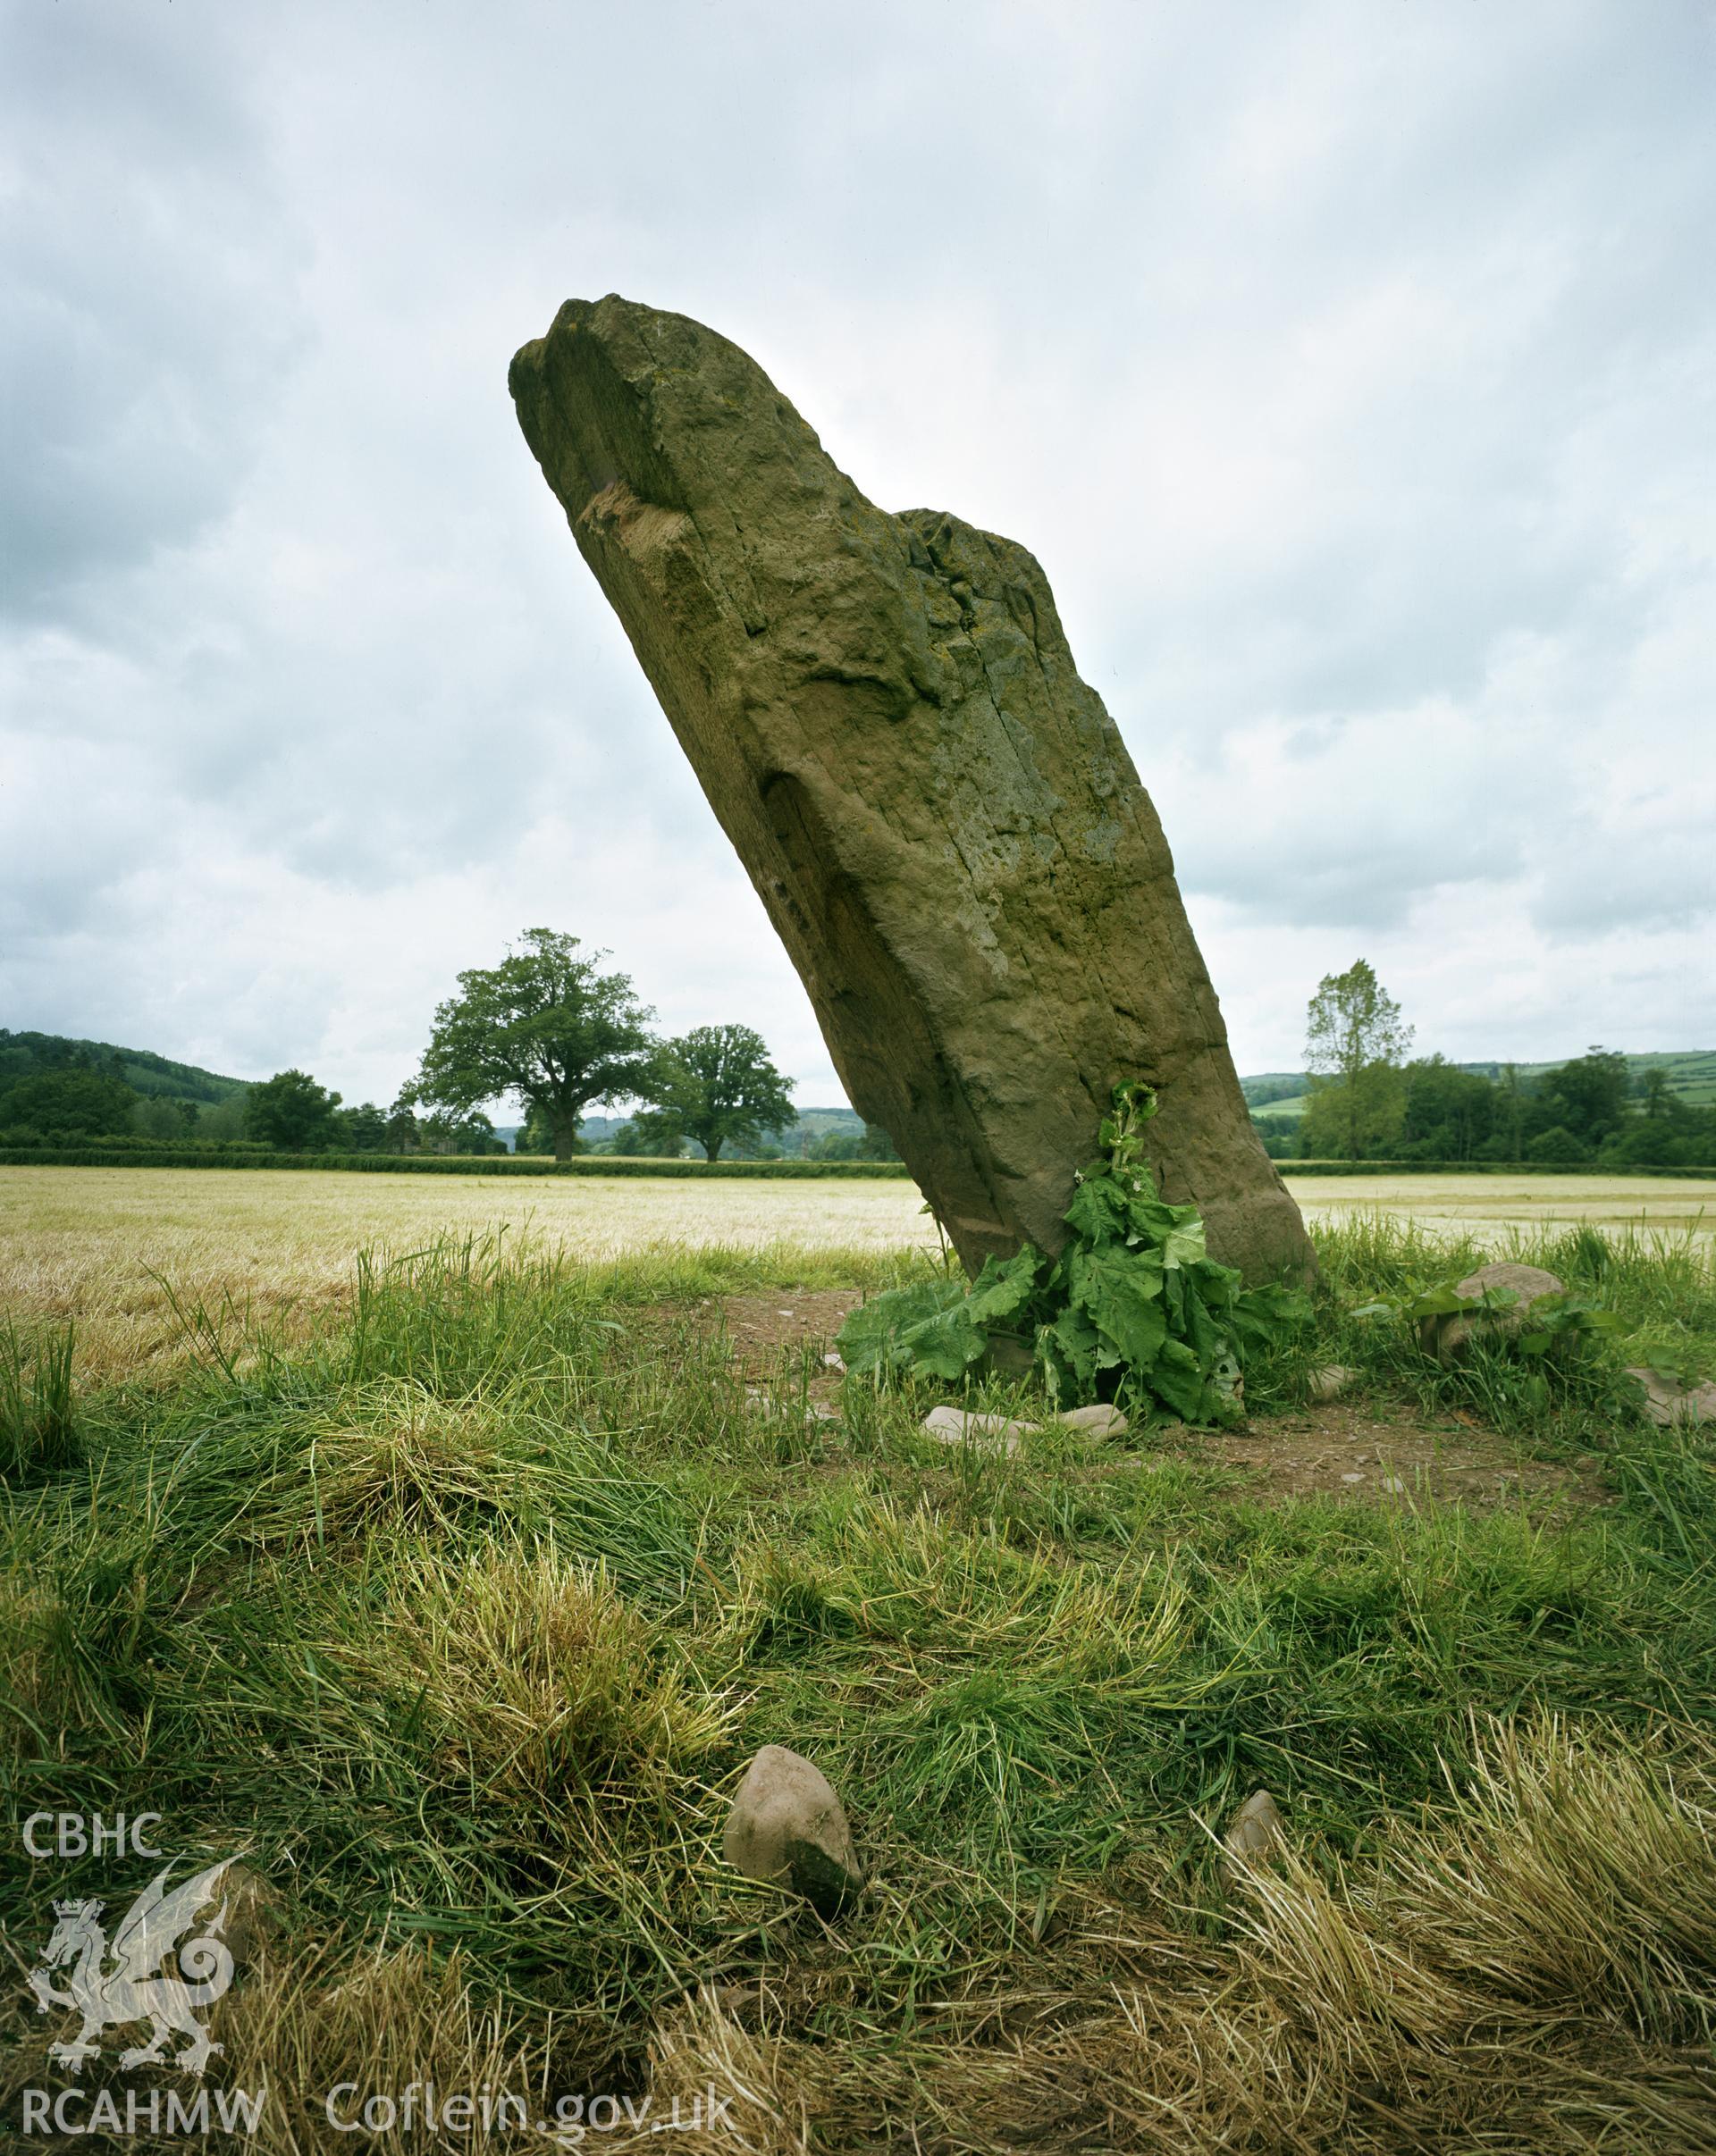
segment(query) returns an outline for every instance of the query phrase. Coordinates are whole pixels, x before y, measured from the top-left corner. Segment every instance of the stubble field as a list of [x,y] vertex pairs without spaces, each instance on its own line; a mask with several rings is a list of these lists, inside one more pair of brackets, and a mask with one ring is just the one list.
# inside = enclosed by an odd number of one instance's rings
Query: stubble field
[[[20,1322],[76,1323],[80,1368],[89,1379],[116,1378],[177,1355],[183,1335],[180,1309],[229,1305],[297,1334],[350,1291],[356,1252],[367,1248],[401,1256],[442,1237],[509,1235],[587,1263],[651,1253],[708,1252],[712,1279],[722,1271],[721,1254],[776,1252],[773,1270],[830,1286],[890,1254],[936,1249],[935,1230],[910,1182],[551,1179],[531,1181],[334,1172],[0,1168],[0,1311]],[[1716,1230],[1716,1182],[1690,1179],[1469,1176],[1288,1179],[1308,1221],[1391,1217],[1440,1238],[1473,1235],[1501,1249],[1515,1237],[1575,1222],[1673,1235]]]

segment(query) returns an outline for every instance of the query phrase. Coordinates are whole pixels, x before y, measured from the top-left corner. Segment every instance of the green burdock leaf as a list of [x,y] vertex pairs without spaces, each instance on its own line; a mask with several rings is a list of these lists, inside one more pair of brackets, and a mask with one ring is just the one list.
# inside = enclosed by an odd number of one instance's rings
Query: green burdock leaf
[[1147,1381],[1157,1396],[1187,1422],[1207,1422],[1217,1418],[1217,1400],[1196,1355],[1181,1340],[1166,1339]]
[[837,1337],[837,1346],[849,1372],[870,1377],[910,1367],[910,1357],[904,1351],[904,1336],[913,1329],[964,1298],[963,1284],[956,1279],[919,1281],[882,1293],[849,1314]]
[[1064,1218],[1078,1237],[1093,1246],[1124,1239],[1132,1222],[1133,1202],[1115,1179],[1106,1173],[1094,1174],[1081,1183]]
[[1163,1267],[1171,1269],[1207,1261],[1206,1231],[1202,1219],[1191,1208],[1174,1208],[1182,1217],[1168,1229],[1160,1245],[1160,1255]]
[[1163,1275],[1152,1254],[1110,1246],[1091,1251],[1070,1251],[1067,1259],[1067,1275],[1072,1299],[1118,1355],[1120,1361],[1147,1379],[1168,1331],[1168,1320],[1160,1299]]
[[968,1367],[988,1351],[985,1335],[972,1321],[968,1301],[963,1300],[952,1307],[921,1320],[899,1335],[898,1348],[914,1374],[952,1380],[962,1377]]
[[1030,1300],[1045,1260],[1033,1246],[1027,1245],[1004,1264],[992,1256],[986,1261],[971,1291],[967,1306],[972,1321],[980,1325],[995,1325],[1022,1312]]
[[1092,1398],[1103,1342],[1094,1325],[1081,1311],[1068,1306],[1044,1330],[1056,1356],[1081,1397]]

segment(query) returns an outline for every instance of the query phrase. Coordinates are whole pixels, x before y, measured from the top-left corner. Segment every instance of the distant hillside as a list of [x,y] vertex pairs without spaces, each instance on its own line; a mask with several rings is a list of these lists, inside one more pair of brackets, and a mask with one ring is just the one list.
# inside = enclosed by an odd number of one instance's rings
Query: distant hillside
[[248,1082],[169,1059],[155,1053],[100,1042],[31,1031],[13,1032],[0,1027],[0,1085],[55,1070],[92,1066],[118,1076],[143,1096],[217,1103],[246,1090]]
[[[1648,1068],[1661,1068],[1666,1073],[1670,1092],[1691,1107],[1716,1106],[1716,1051],[1628,1053],[1627,1061],[1629,1074],[1636,1077]],[[1255,1121],[1291,1120],[1303,1114],[1308,1096],[1308,1073],[1264,1073],[1241,1078],[1241,1088]],[[1496,1080],[1506,1066],[1501,1061],[1461,1062],[1456,1068]],[[1517,1063],[1515,1068],[1522,1078],[1537,1077],[1570,1059],[1563,1057],[1550,1061]]]

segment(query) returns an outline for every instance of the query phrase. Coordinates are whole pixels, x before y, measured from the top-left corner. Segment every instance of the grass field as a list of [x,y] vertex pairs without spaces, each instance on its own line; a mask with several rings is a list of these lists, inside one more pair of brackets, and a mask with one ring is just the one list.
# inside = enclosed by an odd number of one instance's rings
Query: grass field
[[[0,1306],[22,1320],[76,1322],[87,1375],[112,1378],[180,1353],[184,1338],[167,1286],[186,1304],[214,1310],[230,1302],[260,1320],[302,1331],[319,1312],[349,1292],[355,1251],[372,1246],[400,1254],[443,1235],[524,1234],[583,1260],[609,1260],[655,1246],[752,1253],[782,1243],[830,1283],[849,1275],[855,1256],[937,1246],[916,1189],[906,1182],[702,1183],[545,1179],[522,1187],[487,1181],[298,1172],[0,1167]],[[1443,1235],[1475,1233],[1500,1243],[1512,1233],[1569,1221],[1706,1233],[1716,1228],[1716,1184],[1661,1179],[1425,1177],[1305,1179],[1291,1187],[1309,1221],[1384,1212]]]
[[[328,2091],[509,2090],[550,2120],[555,2098],[613,2100],[585,2147],[768,2151],[1567,2152],[1708,2152],[1716,2129],[1716,1460],[1708,1432],[1654,1429],[1634,1408],[1617,1366],[1655,1346],[1693,1372],[1716,1367],[1716,1275],[1710,1242],[1552,1227],[1527,1247],[1629,1325],[1620,1343],[1546,1375],[1491,1349],[1447,1372],[1359,1303],[1471,1265],[1478,1248],[1396,1222],[1323,1221],[1316,1327],[1248,1367],[1249,1433],[1218,1440],[1169,1426],[1106,1445],[1043,1433],[1013,1459],[945,1451],[917,1427],[932,1394],[879,1397],[828,1376],[823,1334],[786,1321],[927,1261],[881,1233],[880,1189],[773,1187],[744,1248],[733,1215],[765,1194],[725,1189],[684,1244],[618,1250],[635,1185],[518,1235],[433,1239],[415,1206],[386,1225],[416,1256],[340,1276],[363,1207],[416,1197],[331,1177],[225,1201],[216,1177],[63,1173],[8,1183],[6,1289],[22,1327],[0,1417],[29,1457],[0,1497],[0,1764],[9,1813],[154,1810],[181,1868],[247,1850],[214,2084],[269,2088],[258,2150],[551,2147],[541,2135],[341,2133],[324,2109]],[[771,1741],[811,1754],[847,1799],[870,1889],[831,1923],[723,1867],[720,1825],[746,1758]],[[0,1922],[19,1973],[0,2009],[0,2135],[16,2129],[25,2089],[63,2085],[45,2048],[76,2024],[35,2014],[22,1980],[69,1894],[124,1905],[158,1866],[109,1857],[31,1866],[11,1839],[0,1861]],[[1268,1481],[1265,1462],[1341,1432],[1306,1405],[1307,1372],[1333,1359],[1357,1370],[1356,1414],[1502,1463],[1493,1501],[1456,1505],[1350,1472],[1315,1494]],[[171,1352],[130,1307],[146,1254],[222,1274],[255,1254],[269,1291],[200,1323]],[[22,1246],[46,1240],[102,1356],[68,1393]],[[1289,1844],[1274,1862],[1228,1878],[1212,1837],[1259,1786],[1283,1805]],[[780,1242],[782,1212],[826,1195],[848,1248]],[[650,2126],[712,2088],[733,2107],[719,2123],[655,2135]],[[739,1296],[777,1322],[765,1347],[735,1354]],[[84,2087],[152,2085],[109,2051]],[[434,1186],[437,1207],[485,1195]]]

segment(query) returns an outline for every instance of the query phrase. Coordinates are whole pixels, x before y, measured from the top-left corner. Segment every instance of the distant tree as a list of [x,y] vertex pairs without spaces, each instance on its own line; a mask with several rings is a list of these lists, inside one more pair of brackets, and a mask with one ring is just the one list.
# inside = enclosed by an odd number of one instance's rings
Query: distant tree
[[1497,1110],[1497,1087],[1482,1074],[1459,1070],[1437,1054],[1406,1066],[1403,1118],[1401,1131],[1401,1150],[1405,1158],[1463,1162],[1476,1159],[1492,1135]]
[[1643,1073],[1639,1086],[1644,1116],[1650,1120],[1668,1120],[1672,1114],[1677,1102],[1666,1073],[1660,1066],[1648,1066]]
[[1558,1125],[1540,1133],[1529,1141],[1526,1149],[1526,1157],[1530,1162],[1546,1163],[1568,1163],[1582,1162],[1590,1159],[1589,1148],[1564,1127]]
[[375,1103],[367,1102],[353,1107],[339,1109],[335,1117],[335,1142],[341,1149],[358,1152],[380,1152],[385,1148],[388,1136],[388,1118]]
[[62,1067],[46,1069],[8,1086],[0,1096],[0,1128],[22,1129],[45,1137],[119,1136],[130,1131],[139,1097],[113,1072],[67,1061]]
[[[523,1121],[515,1131],[513,1149],[518,1154],[551,1154],[554,1149],[552,1133],[547,1119],[538,1108],[527,1108]],[[575,1137],[574,1150],[583,1150],[583,1140]]]
[[1404,1113],[1405,1094],[1399,1070],[1412,1040],[1412,1028],[1401,1023],[1400,1005],[1387,994],[1368,961],[1359,959],[1342,975],[1325,977],[1308,1006],[1307,1064],[1314,1078],[1301,1141],[1308,1155],[1314,1136],[1333,1157],[1371,1157],[1397,1133]]
[[139,1137],[183,1143],[194,1136],[198,1127],[198,1103],[188,1100],[159,1096],[138,1099],[133,1109],[131,1128]]
[[650,1086],[649,1097],[658,1108],[677,1117],[684,1133],[701,1145],[708,1161],[715,1162],[728,1143],[754,1149],[765,1135],[784,1129],[795,1121],[790,1084],[772,1062],[761,1036],[747,1026],[730,1024],[700,1028],[665,1044]]
[[597,961],[606,953],[581,956],[578,938],[542,928],[529,930],[498,967],[458,974],[459,994],[439,1006],[418,1076],[408,1089],[415,1102],[459,1115],[508,1095],[527,1112],[539,1110],[550,1129],[557,1159],[572,1156],[580,1115],[595,1103],[638,1095],[649,1082],[654,1055],[646,1026],[652,1013],[638,1004],[627,975],[601,973]]
[[420,1149],[437,1155],[483,1155],[504,1153],[506,1148],[487,1115],[475,1110],[462,1114],[438,1110],[419,1120],[418,1133]]
[[1541,1128],[1561,1128],[1571,1133],[1586,1150],[1594,1150],[1604,1138],[1619,1130],[1628,1120],[1628,1076],[1625,1054],[1593,1046],[1584,1056],[1542,1074],[1535,1089],[1535,1118]]
[[1524,1158],[1525,1133],[1529,1104],[1527,1088],[1515,1062],[1502,1063],[1496,1085],[1495,1117],[1492,1136],[1485,1150],[1486,1156],[1516,1162]]
[[899,1156],[886,1131],[879,1127],[863,1124],[858,1131],[831,1130],[812,1140],[804,1150],[806,1158],[824,1162],[869,1161],[897,1161]]
[[314,1151],[332,1145],[336,1130],[335,1113],[341,1104],[341,1095],[325,1088],[307,1073],[290,1068],[249,1087],[244,1096],[245,1127],[249,1137],[281,1151]]
[[200,1103],[193,1134],[198,1144],[222,1144],[242,1140],[246,1135],[245,1102],[247,1088],[217,1102]]
[[387,1113],[385,1120],[384,1149],[390,1153],[402,1155],[419,1150],[420,1137],[417,1120],[407,1091],[402,1092]]
[[686,1136],[683,1121],[672,1109],[643,1109],[623,1123],[610,1136],[604,1149],[616,1155],[679,1159],[685,1152]]

